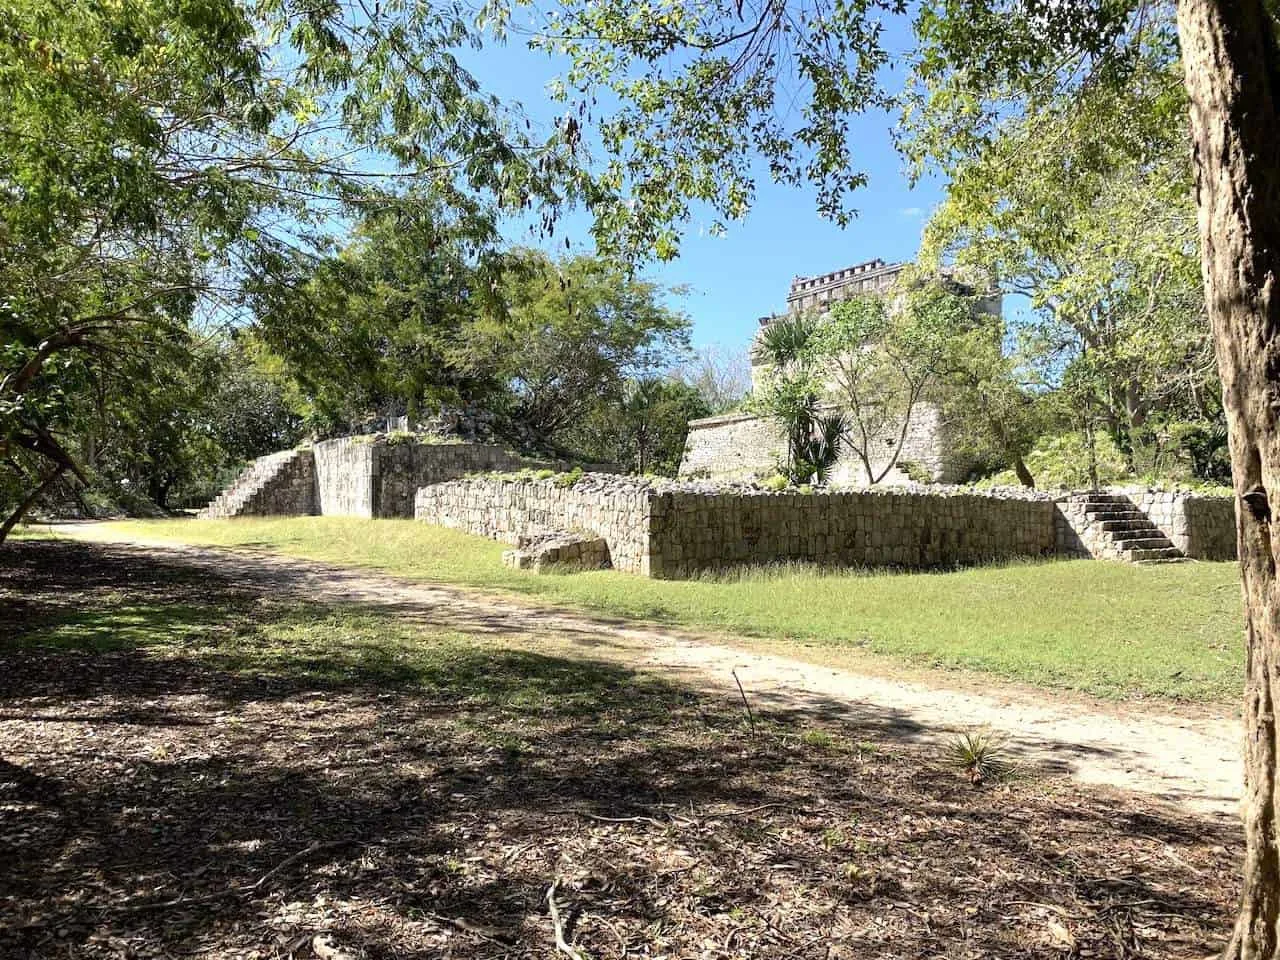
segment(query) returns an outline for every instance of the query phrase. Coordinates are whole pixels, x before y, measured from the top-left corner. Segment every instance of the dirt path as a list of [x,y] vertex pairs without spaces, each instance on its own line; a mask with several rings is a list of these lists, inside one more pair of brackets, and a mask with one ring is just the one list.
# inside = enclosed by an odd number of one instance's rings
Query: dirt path
[[499,634],[661,673],[701,688],[739,697],[734,671],[757,711],[821,713],[863,727],[879,739],[942,743],[958,729],[987,726],[1008,736],[1010,746],[1029,761],[1048,764],[1082,781],[1148,793],[1204,813],[1235,814],[1242,783],[1238,721],[1224,711],[1204,711],[1193,717],[1151,707],[1134,708],[1002,685],[995,681],[983,691],[958,689],[943,673],[924,679],[868,675],[735,648],[719,638],[601,615],[533,605],[514,598],[408,580],[254,551],[192,547],[165,541],[129,538],[99,524],[60,527],[60,533],[79,539],[128,545],[154,556],[172,556],[190,564],[206,566],[298,596],[375,606],[397,615],[474,632]]

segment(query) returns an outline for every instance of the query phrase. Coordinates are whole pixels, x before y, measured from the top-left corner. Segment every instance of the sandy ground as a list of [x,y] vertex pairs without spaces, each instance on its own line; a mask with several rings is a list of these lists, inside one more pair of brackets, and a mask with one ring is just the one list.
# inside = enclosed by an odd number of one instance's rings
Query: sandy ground
[[1010,749],[1026,762],[1049,765],[1089,784],[1100,784],[1147,793],[1200,813],[1235,814],[1243,785],[1239,720],[1229,711],[1211,708],[1181,711],[1149,705],[1123,705],[985,681],[980,688],[943,672],[887,675],[881,667],[855,672],[746,649],[731,637],[699,634],[605,616],[532,604],[521,599],[425,583],[258,552],[194,547],[158,540],[126,537],[106,525],[78,524],[59,528],[59,533],[79,539],[127,545],[153,555],[167,555],[262,583],[297,596],[322,598],[329,603],[345,599],[441,625],[529,638],[538,643],[666,675],[701,688],[740,699],[739,681],[755,711],[813,712],[830,717],[847,717],[901,741],[943,743],[960,730],[986,727],[1006,737]]

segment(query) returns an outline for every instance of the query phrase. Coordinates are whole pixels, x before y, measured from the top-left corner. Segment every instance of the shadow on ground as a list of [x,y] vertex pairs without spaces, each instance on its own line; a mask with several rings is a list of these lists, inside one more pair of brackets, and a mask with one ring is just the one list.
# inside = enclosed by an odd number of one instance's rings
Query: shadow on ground
[[746,718],[737,705],[605,663],[543,654],[529,635],[351,605],[306,604],[175,559],[159,561],[91,545],[36,541],[5,547],[0,564],[0,956],[313,956],[312,937],[326,931],[353,957],[548,957],[556,951],[547,894],[553,882],[562,934],[593,956],[807,957],[1079,955],[1201,957],[1219,945],[1236,887],[1234,830],[1127,796],[1087,794],[1066,783],[1026,779],[974,788],[934,751],[882,738],[883,726],[836,711],[814,719],[777,712]]

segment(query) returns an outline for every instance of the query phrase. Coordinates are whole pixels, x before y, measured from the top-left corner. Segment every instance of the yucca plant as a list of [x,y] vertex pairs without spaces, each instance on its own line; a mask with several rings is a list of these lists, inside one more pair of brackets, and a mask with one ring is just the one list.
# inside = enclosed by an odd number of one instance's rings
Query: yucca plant
[[988,780],[995,781],[1007,776],[1012,771],[1012,765],[1007,758],[1007,743],[1005,738],[989,730],[963,732],[950,741],[948,747],[949,758],[960,768],[962,774],[974,787]]

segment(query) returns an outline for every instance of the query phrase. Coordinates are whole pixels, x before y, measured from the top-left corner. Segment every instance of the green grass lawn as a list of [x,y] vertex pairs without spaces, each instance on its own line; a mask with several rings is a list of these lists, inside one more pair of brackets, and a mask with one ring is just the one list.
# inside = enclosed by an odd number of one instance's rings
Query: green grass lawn
[[807,658],[834,662],[853,649],[922,665],[969,669],[1036,685],[1076,690],[1110,698],[1150,697],[1222,702],[1234,700],[1242,681],[1242,634],[1236,565],[1232,563],[1200,563],[1141,567],[1094,561],[1026,563],[942,573],[836,572],[802,568],[758,569],[719,579],[657,581],[611,571],[542,576],[507,569],[500,564],[501,544],[412,521],[306,518],[196,521],[132,521],[116,525],[121,532],[212,545],[260,548],[306,558],[370,567],[414,579],[517,592],[553,602],[621,616],[720,631],[752,641],[803,641],[794,650]]

